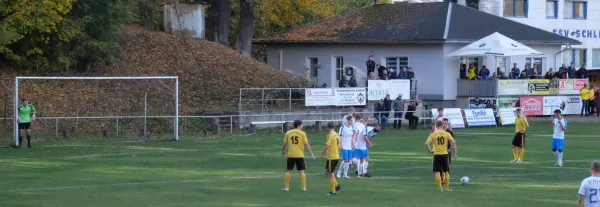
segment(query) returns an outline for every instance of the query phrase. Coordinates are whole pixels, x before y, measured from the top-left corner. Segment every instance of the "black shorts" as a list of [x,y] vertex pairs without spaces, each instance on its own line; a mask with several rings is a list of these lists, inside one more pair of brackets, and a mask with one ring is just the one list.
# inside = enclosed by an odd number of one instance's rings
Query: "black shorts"
[[30,129],[31,127],[31,123],[29,122],[25,123],[19,123],[18,125],[19,129]]
[[335,172],[335,169],[338,164],[339,160],[326,160],[326,164],[325,168],[328,173],[332,173]]
[[433,172],[449,172],[449,155],[445,154],[447,155],[433,155]]
[[525,147],[525,134],[523,133],[516,133],[513,139],[512,144],[514,146],[521,147]]
[[294,165],[298,171],[301,171],[306,169],[305,165],[304,158],[288,158],[287,161],[287,167],[286,169],[291,171],[292,170],[294,169]]

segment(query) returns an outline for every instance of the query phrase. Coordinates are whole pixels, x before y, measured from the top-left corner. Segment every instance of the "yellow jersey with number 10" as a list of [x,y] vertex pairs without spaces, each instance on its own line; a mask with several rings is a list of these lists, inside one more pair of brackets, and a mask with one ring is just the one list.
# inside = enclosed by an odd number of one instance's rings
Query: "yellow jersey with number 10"
[[298,129],[292,129],[287,132],[283,140],[283,143],[288,145],[288,157],[291,158],[304,158],[304,147],[307,142],[308,144],[306,133]]
[[440,129],[438,129],[430,134],[427,140],[427,143],[433,143],[433,154],[436,155],[447,155],[448,153],[448,146],[450,141],[454,140],[450,133]]

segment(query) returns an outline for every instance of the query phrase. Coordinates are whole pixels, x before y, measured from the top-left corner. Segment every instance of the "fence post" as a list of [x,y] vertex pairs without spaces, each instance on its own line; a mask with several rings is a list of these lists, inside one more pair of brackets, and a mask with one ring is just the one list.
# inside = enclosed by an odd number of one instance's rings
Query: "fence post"
[[146,137],[148,133],[147,132],[147,92],[145,92],[144,97],[144,122],[143,137]]
[[262,91],[261,94],[261,111],[264,111],[264,88],[260,91]]
[[289,110],[291,110],[292,98],[292,89],[289,89]]
[[242,110],[242,94],[243,88],[240,88],[239,95],[238,111],[239,112],[243,111]]
[[119,118],[116,118],[116,135],[118,138],[119,134]]
[[233,116],[230,116],[230,132],[232,135],[233,131]]
[[55,136],[58,137],[59,135],[59,122],[58,117],[55,122]]

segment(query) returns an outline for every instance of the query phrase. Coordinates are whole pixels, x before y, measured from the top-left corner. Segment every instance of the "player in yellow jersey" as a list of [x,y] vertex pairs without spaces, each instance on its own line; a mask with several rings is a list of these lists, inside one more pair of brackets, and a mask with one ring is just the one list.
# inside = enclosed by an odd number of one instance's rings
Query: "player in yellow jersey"
[[[453,151],[454,159],[457,160],[457,149],[456,144],[452,136],[447,132],[443,128],[444,123],[441,121],[436,121],[435,126],[436,130],[430,134],[425,144],[427,148],[433,155],[433,172],[438,187],[443,193],[442,183],[442,179],[447,191],[450,191],[449,183],[450,179],[449,174],[448,144],[451,144]],[[433,148],[431,147],[431,143],[433,144]]]
[[327,158],[325,167],[328,174],[330,186],[330,192],[326,195],[330,196],[334,196],[342,187],[337,182],[334,175],[334,172],[340,158],[339,154],[341,147],[341,142],[339,134],[334,131],[336,125],[332,122],[329,122],[328,125],[329,133],[327,136],[327,140],[323,149],[321,153],[321,159],[326,152],[327,154]]
[[285,148],[289,145],[287,162],[287,166],[284,178],[284,187],[281,191],[289,191],[289,184],[291,173],[295,166],[300,173],[302,189],[304,193],[306,190],[306,177],[304,172],[306,168],[304,160],[304,146],[309,151],[314,161],[315,157],[309,144],[306,134],[303,130],[303,125],[301,120],[295,120],[293,124],[294,124],[294,129],[288,131],[285,135],[282,146],[281,154],[285,157]]
[[525,133],[529,125],[527,121],[521,112],[521,108],[515,110],[516,117],[515,122],[515,135],[512,142],[512,149],[514,158],[515,159],[510,162],[515,163],[522,163],[523,155],[524,157],[525,145]]

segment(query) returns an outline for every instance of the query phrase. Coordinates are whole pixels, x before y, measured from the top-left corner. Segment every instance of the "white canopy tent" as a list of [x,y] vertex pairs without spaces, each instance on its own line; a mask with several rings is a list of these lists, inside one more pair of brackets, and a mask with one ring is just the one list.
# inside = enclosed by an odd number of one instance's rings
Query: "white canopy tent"
[[529,47],[505,36],[497,32],[474,42],[466,46],[447,55],[448,56],[522,56],[543,55],[543,53]]

